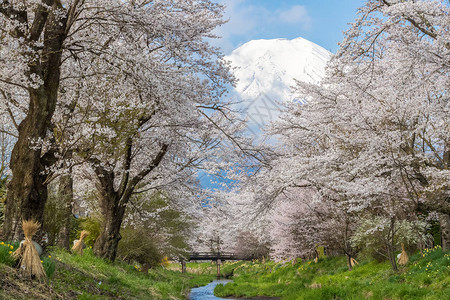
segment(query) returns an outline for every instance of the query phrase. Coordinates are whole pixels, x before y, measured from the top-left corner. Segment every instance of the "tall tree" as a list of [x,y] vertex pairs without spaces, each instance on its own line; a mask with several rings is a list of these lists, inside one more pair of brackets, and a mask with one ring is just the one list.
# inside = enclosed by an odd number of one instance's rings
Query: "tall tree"
[[[111,23],[100,23],[98,38],[114,34],[97,50],[101,55],[82,50],[85,42],[78,41],[76,55],[79,60],[84,56],[90,63],[86,65],[75,62],[65,65],[68,76],[61,85],[61,102],[74,109],[69,122],[57,117],[55,140],[62,135],[65,139],[64,144],[74,146],[74,160],[85,163],[91,169],[91,178],[95,181],[99,203],[104,219],[103,230],[96,242],[94,249],[97,255],[111,260],[115,259],[124,214],[133,194],[170,185],[172,190],[179,191],[193,183],[199,168],[215,171],[229,164],[230,156],[238,158],[245,152],[253,153],[250,141],[240,135],[241,123],[233,124],[233,114],[228,105],[222,98],[227,88],[233,81],[221,59],[221,53],[207,42],[207,37],[213,37],[212,30],[222,23],[222,7],[207,1],[162,1],[152,4],[123,3],[119,12],[109,11],[97,13],[107,19],[113,17]],[[65,130],[57,126],[67,123],[63,128],[70,128],[71,135],[59,134]],[[90,28],[88,32],[76,34],[93,35]],[[132,14],[133,18],[122,20],[128,14]],[[61,105],[61,117],[66,108]],[[107,55],[111,50],[115,57]],[[70,105],[75,100],[76,106]]]
[[47,195],[45,183],[45,177],[42,173],[49,162],[39,142],[45,138],[50,127],[50,122],[56,106],[61,75],[61,69],[63,45],[71,29],[81,1],[71,1],[65,5],[60,1],[44,0],[42,1],[3,1],[0,5],[0,22],[3,29],[2,39],[0,88],[7,105],[13,105],[22,101],[21,105],[26,107],[26,115],[18,126],[18,138],[11,155],[10,167],[13,175],[8,189],[5,220],[3,231],[4,238],[9,240],[18,239],[20,235],[20,219],[35,219],[42,223],[45,202]]
[[[223,22],[221,18],[222,7],[209,1],[104,1],[60,0],[30,1],[2,1],[0,9],[3,32],[0,59],[2,100],[18,125],[18,139],[11,157],[12,180],[9,188],[5,224],[2,232],[8,240],[20,237],[19,220],[33,218],[42,222],[43,210],[47,196],[46,184],[59,174],[57,160],[64,159],[71,161],[68,149],[75,150],[76,154],[92,164],[102,186],[103,206],[110,208],[113,202],[115,208],[106,214],[123,215],[123,206],[118,201],[123,196],[128,199],[137,184],[156,168],[166,155],[173,141],[159,138],[148,140],[157,127],[173,128],[172,133],[191,138],[188,133],[175,130],[188,126],[203,126],[186,117],[195,115],[211,121],[212,127],[220,127],[220,122],[210,111],[221,111],[222,120],[227,120],[223,107],[218,101],[224,91],[225,85],[232,81],[225,66],[218,61],[219,53],[205,41],[214,36],[211,31]],[[123,168],[120,176],[112,176],[109,162],[99,162],[99,149],[107,152],[102,158],[115,156]],[[147,154],[150,159],[135,164],[135,153],[145,142],[136,138],[145,134],[148,142]],[[129,176],[128,170],[135,165],[142,166],[141,171]],[[114,186],[116,178],[121,176],[123,180],[120,188]],[[112,143],[110,134],[118,134]],[[69,168],[72,163],[61,163]],[[109,144],[114,148],[100,147]],[[115,232],[112,239],[118,241]],[[169,123],[178,118],[182,121]],[[104,228],[118,228],[109,225]],[[170,115],[171,120],[163,118]]]

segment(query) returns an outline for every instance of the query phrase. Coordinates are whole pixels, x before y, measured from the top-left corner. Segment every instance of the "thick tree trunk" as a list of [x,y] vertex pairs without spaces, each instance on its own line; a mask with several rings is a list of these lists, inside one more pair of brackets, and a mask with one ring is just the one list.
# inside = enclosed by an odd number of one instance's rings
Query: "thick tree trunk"
[[58,236],[58,240],[57,245],[68,250],[70,249],[70,235],[72,215],[73,190],[73,180],[71,174],[67,175],[63,175],[60,179],[58,191],[58,196],[60,200],[64,203],[64,207],[62,208],[64,211],[64,222],[59,232]]
[[49,100],[43,92],[33,91],[30,93],[31,103],[29,113],[19,126],[19,137],[13,149],[11,157],[10,166],[13,176],[8,188],[6,204],[5,219],[3,230],[3,238],[6,240],[19,240],[22,234],[21,223],[22,219],[27,220],[34,219],[42,223],[44,208],[47,197],[47,188],[44,184],[45,179],[41,174],[44,168],[41,163],[41,150],[32,148],[32,141],[45,136],[49,121],[53,112],[47,109]]
[[[47,188],[45,184],[45,178],[42,174],[46,164],[46,159],[42,155],[40,147],[36,147],[33,143],[45,138],[56,106],[57,96],[60,79],[60,68],[63,42],[66,36],[65,32],[66,20],[49,12],[48,8],[43,5],[37,8],[35,17],[29,33],[25,34],[18,32],[19,36],[32,42],[39,40],[43,36],[43,44],[40,58],[29,57],[24,53],[24,58],[29,60],[29,75],[38,76],[45,83],[37,88],[29,88],[30,100],[27,115],[18,128],[19,137],[12,151],[10,166],[13,176],[8,188],[4,227],[3,228],[3,238],[7,240],[17,240],[21,238],[21,220],[34,219],[42,223],[45,203],[47,199]],[[61,8],[60,2],[48,1],[44,4],[51,5],[55,8]]]
[[103,229],[96,241],[94,247],[94,253],[99,257],[112,261],[116,259],[118,244],[121,238],[120,231],[125,211],[125,206],[120,205],[119,200],[120,200],[115,192],[111,192],[108,197],[102,197],[101,202],[101,210],[104,218]]

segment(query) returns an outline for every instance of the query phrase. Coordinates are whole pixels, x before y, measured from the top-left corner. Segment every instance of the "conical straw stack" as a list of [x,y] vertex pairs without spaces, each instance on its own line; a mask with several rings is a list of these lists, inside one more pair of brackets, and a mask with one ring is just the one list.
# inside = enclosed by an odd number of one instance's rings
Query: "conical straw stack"
[[405,265],[409,260],[409,258],[405,250],[404,244],[403,243],[401,244],[402,250],[402,251],[398,260],[398,263],[401,265]]
[[84,242],[83,240],[89,235],[89,232],[85,230],[83,230],[80,235],[80,238],[72,248],[72,251],[81,255],[83,254],[83,250]]
[[42,279],[46,277],[46,275],[38,253],[32,241],[33,235],[37,232],[40,227],[40,225],[37,221],[33,220],[29,220],[27,221],[22,221],[22,227],[24,232],[25,238],[23,243],[13,254],[16,259],[20,259],[19,266],[23,273],[29,276],[34,276],[39,279]]

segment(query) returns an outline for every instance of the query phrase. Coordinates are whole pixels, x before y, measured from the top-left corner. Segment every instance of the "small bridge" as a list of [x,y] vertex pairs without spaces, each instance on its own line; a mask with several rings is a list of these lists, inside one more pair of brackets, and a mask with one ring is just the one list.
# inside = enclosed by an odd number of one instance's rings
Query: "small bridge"
[[203,260],[212,261],[216,261],[221,260],[219,261],[232,260],[246,260],[250,261],[257,258],[256,255],[245,255],[229,252],[192,252],[194,253],[190,253],[188,260],[191,261],[199,261]]
[[[256,255],[244,255],[235,253],[227,252],[192,252],[187,259],[187,261],[215,261],[217,266],[217,277],[220,278],[220,265],[223,261],[230,260],[246,260],[250,261],[256,259]],[[181,260],[182,268],[182,273],[186,273],[186,260]]]

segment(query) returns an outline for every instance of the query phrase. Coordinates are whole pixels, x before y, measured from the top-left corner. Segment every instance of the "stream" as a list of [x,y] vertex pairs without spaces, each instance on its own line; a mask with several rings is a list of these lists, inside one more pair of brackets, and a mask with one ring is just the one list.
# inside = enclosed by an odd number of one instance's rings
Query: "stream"
[[[190,298],[190,300],[208,300],[225,299],[214,296],[214,288],[219,284],[225,284],[233,281],[231,280],[214,280],[214,281],[205,286],[191,289]],[[231,300],[230,298],[227,298],[226,299]]]

